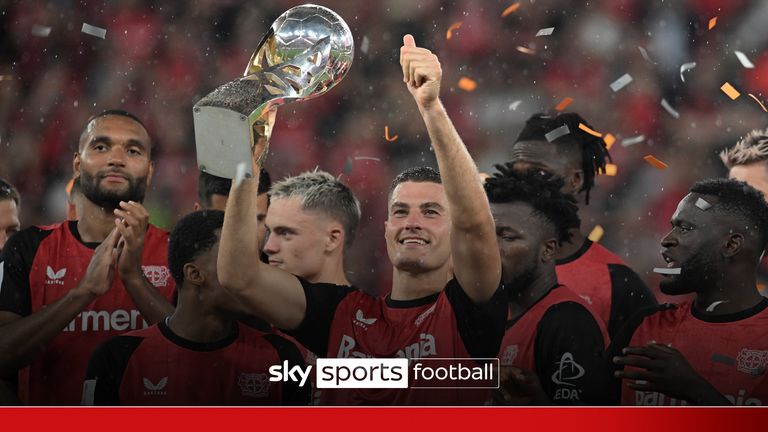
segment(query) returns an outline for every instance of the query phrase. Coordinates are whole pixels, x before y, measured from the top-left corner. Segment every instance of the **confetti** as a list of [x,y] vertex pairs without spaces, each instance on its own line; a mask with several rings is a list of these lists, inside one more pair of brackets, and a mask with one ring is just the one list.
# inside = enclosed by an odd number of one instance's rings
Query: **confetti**
[[456,22],[451,25],[448,29],[446,33],[446,39],[449,40],[452,38],[452,34],[454,30],[458,30],[462,25],[462,22]]
[[505,17],[513,13],[520,7],[520,3],[518,2],[509,6],[502,12],[501,17]]
[[396,135],[392,137],[390,137],[389,133],[388,126],[385,126],[384,131],[385,129],[385,140],[391,142],[393,142],[398,139],[399,135]]
[[766,284],[758,283],[757,286],[758,291],[762,293],[766,288],[767,287]]
[[517,100],[510,104],[509,107],[510,110],[514,111],[519,107],[522,102],[521,100]]
[[660,170],[664,170],[664,169],[668,168],[668,165],[663,162],[652,155],[646,155],[643,159],[651,165]]
[[740,62],[744,68],[753,69],[755,66],[743,52],[736,50],[734,52]]
[[240,185],[245,178],[246,176],[246,162],[242,162],[238,164],[236,168],[236,172],[234,180],[233,180],[236,187]]
[[82,24],[81,32],[98,38],[105,39],[106,29],[95,26],[85,23]]
[[48,37],[51,31],[51,27],[44,26],[35,24],[37,25],[33,25],[32,29],[31,30],[31,34],[38,37]]
[[579,123],[579,129],[584,131],[591,135],[592,135],[596,137],[600,138],[603,136],[599,132],[595,131],[582,123]]
[[726,82],[721,86],[721,90],[733,100],[737,99],[740,95],[740,94],[732,85],[727,82]]
[[588,239],[594,243],[597,243],[602,237],[604,233],[604,229],[599,225],[596,225],[592,230],[588,236]]
[[367,36],[364,36],[360,47],[360,51],[364,54],[367,54],[369,49],[370,42]]
[[643,58],[647,61],[652,64],[656,64],[649,56],[646,50],[642,46],[638,46],[638,48]]
[[613,164],[606,164],[604,174],[608,176],[616,176],[618,168],[617,165]]
[[662,99],[661,104],[661,106],[674,118],[678,120],[680,116],[679,112],[674,109],[666,100],[667,99]]
[[768,109],[766,109],[765,105],[756,97],[752,94],[750,93],[751,94],[747,94],[751,97],[756,101],[765,112],[768,112]]
[[682,65],[681,64],[680,71],[680,76],[682,81],[685,82],[684,76],[683,73],[692,69],[696,67],[696,62],[690,62]]
[[557,139],[570,133],[570,131],[567,125],[563,125],[545,134],[547,141],[551,143]]
[[531,49],[521,46],[517,46],[516,48],[519,52],[530,55],[534,55],[535,54],[535,50]]
[[708,30],[710,30],[716,26],[717,20],[718,16],[711,18],[708,23]]
[[615,143],[616,139],[612,134],[608,133],[604,136],[604,138],[603,139],[605,143],[608,150],[610,150],[614,143]]
[[626,73],[613,82],[610,86],[611,89],[615,92],[619,91],[620,90],[627,85],[632,81],[632,77],[627,73]]
[[626,147],[640,143],[644,141],[646,136],[642,135],[638,135],[638,136],[622,139],[621,144],[622,147]]
[[355,157],[354,160],[368,160],[380,162],[381,160],[380,158],[363,156],[358,156],[360,157]]
[[0,81],[8,81],[13,80],[13,75],[0,75]]
[[555,108],[555,110],[559,112],[562,111],[574,101],[571,97],[565,97]]
[[655,268],[654,267],[653,272],[658,274],[673,275],[677,275],[681,274],[681,268]]
[[348,175],[351,173],[353,167],[353,163],[351,157],[348,157],[344,165],[343,170],[342,169],[343,174]]
[[474,91],[477,87],[477,82],[471,79],[466,77],[462,77],[459,81],[458,83],[458,87],[463,90],[469,92],[470,92]]
[[548,36],[552,34],[554,30],[554,27],[551,27],[547,28],[543,28],[539,30],[535,36],[537,37],[540,36]]
[[705,211],[712,207],[710,203],[709,203],[705,200],[699,197],[694,205],[703,211]]

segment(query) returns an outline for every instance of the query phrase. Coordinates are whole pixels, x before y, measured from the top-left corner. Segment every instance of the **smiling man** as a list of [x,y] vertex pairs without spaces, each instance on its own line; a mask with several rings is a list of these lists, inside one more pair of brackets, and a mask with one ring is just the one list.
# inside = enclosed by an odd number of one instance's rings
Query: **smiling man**
[[0,376],[18,375],[19,396],[24,403],[39,405],[71,405],[79,403],[88,355],[99,343],[122,332],[143,327],[145,321],[155,323],[174,310],[168,300],[175,287],[167,266],[168,233],[148,224],[149,214],[141,204],[153,172],[151,158],[152,144],[146,128],[135,115],[119,110],[109,110],[88,120],[72,162],[75,176],[80,178],[83,197],[80,219],[41,227],[30,227],[14,235],[3,250],[4,273],[0,284]]
[[655,270],[665,275],[659,286],[666,295],[696,294],[694,300],[676,305],[662,305],[632,319],[613,343],[614,364],[625,369],[616,371],[616,377],[626,380],[621,385],[621,403],[628,405],[721,405],[763,405],[768,403],[768,377],[765,372],[768,367],[768,299],[761,297],[755,288],[756,270],[759,258],[768,241],[768,204],[761,193],[745,183],[732,180],[719,179],[697,182],[679,204],[671,220],[672,229],[662,240],[662,254],[668,266]]

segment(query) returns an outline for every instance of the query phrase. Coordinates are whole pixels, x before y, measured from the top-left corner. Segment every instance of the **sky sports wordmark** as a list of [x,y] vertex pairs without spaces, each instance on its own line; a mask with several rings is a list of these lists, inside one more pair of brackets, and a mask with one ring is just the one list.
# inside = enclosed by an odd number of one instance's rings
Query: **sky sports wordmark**
[[[383,388],[440,388],[445,389],[456,388],[491,389],[500,387],[498,374],[499,362],[498,358],[418,358],[414,359],[398,358],[318,358],[315,367],[315,386],[320,389]],[[307,385],[312,374],[313,365],[300,366],[290,364],[286,360],[282,364],[274,365],[269,368],[269,381],[274,382],[297,382],[301,386]]]

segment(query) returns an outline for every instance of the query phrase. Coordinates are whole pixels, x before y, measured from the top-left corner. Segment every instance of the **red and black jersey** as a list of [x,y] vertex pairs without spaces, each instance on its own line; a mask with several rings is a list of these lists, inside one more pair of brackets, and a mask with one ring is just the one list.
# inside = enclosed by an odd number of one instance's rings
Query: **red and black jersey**
[[558,281],[567,286],[587,302],[606,326],[610,337],[613,337],[627,319],[643,308],[657,304],[655,297],[635,272],[631,269],[617,256],[599,244],[586,240],[579,251],[568,257],[557,261],[556,269]]
[[269,367],[288,361],[290,366],[305,366],[297,346],[271,331],[260,331],[238,323],[233,323],[232,331],[225,339],[210,343],[192,342],[177,335],[163,322],[145,329],[133,331],[113,338],[98,347],[93,353],[88,365],[83,393],[83,404],[88,405],[307,405],[310,395],[309,385],[302,388],[296,383],[269,382]]
[[525,312],[507,323],[507,327],[498,356],[501,366],[512,366],[536,373],[546,394],[554,404],[564,405],[602,404],[608,400],[606,386],[609,382],[605,366],[604,352],[609,339],[605,327],[586,302],[566,286],[559,285],[552,289]]
[[[768,299],[764,299],[761,303],[747,310],[728,315],[704,316],[692,307],[692,301],[677,305],[661,305],[632,320],[615,341],[621,346],[612,347],[611,351],[617,355],[624,346],[644,346],[652,342],[669,345],[681,352],[693,369],[735,405],[764,405],[768,402]],[[622,381],[621,386],[621,404],[626,405],[686,405],[687,401],[674,399],[662,393],[632,390]]]
[[[307,301],[305,317],[299,328],[289,332],[301,343],[314,352],[329,358],[491,358],[496,356],[503,333],[506,314],[506,299],[501,287],[488,302],[478,306],[469,298],[456,280],[452,279],[441,292],[417,300],[397,301],[390,297],[378,298],[354,288],[329,284],[314,284],[301,280]],[[357,405],[361,404],[392,405],[438,405],[483,404],[488,393],[463,389],[436,390],[410,389],[322,389],[320,403],[326,405]]]
[[[90,352],[111,336],[147,326],[119,278],[115,277],[112,287],[103,295],[99,296],[69,323],[63,330],[29,366],[18,372],[19,398],[25,403],[35,405],[79,405],[82,389],[82,379]],[[0,310],[12,312],[21,316],[27,316],[56,301],[79,284],[84,275],[98,243],[84,244],[78,234],[76,220],[43,227],[30,227],[14,235],[3,250],[2,261],[3,276],[0,285]],[[168,233],[150,225],[145,236],[142,263],[144,275],[166,298],[170,298],[175,288],[175,283],[167,266]]]

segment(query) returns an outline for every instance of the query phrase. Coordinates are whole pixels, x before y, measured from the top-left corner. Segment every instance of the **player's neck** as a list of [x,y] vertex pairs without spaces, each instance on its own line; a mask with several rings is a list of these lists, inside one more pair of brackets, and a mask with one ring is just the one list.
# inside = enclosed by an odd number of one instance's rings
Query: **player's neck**
[[114,208],[105,208],[101,207],[87,199],[83,199],[82,208],[79,214],[80,216],[77,225],[78,232],[83,242],[88,243],[99,243],[103,241],[115,227],[115,219]]
[[349,280],[347,279],[343,264],[343,258],[334,256],[334,257],[328,259],[319,273],[312,277],[308,278],[308,281],[312,283],[328,283],[345,286],[351,286]]
[[552,288],[557,285],[557,277],[554,268],[542,271],[542,272],[534,277],[534,279],[525,287],[518,291],[516,287],[512,287],[508,295],[510,306],[510,311],[513,318],[523,314],[549,293]]
[[191,306],[189,302],[184,302],[181,298],[175,311],[168,319],[167,323],[172,332],[184,339],[195,342],[202,343],[209,343],[219,341],[227,337],[231,332],[234,321],[224,317],[221,313],[217,313],[213,311],[204,311],[195,305],[198,301],[194,300]]
[[428,272],[416,273],[403,271],[396,268],[393,269],[393,285],[391,295],[392,300],[412,300],[426,297],[442,291],[453,276],[450,270],[450,262],[442,267]]
[[578,229],[572,229],[568,232],[571,234],[571,242],[563,242],[561,246],[557,249],[556,258],[557,260],[561,260],[569,257],[577,253],[583,246],[585,241],[587,240],[584,234]]
[[721,283],[697,292],[695,298],[693,307],[699,312],[703,314],[714,315],[726,315],[741,312],[755,306],[762,301],[763,298],[756,288],[757,284],[755,276],[745,278],[733,276],[734,277],[724,277]]

